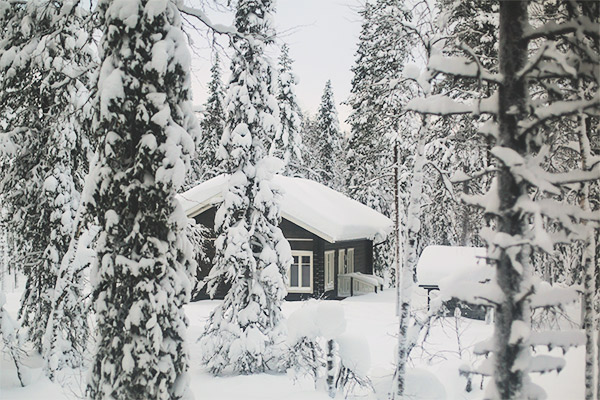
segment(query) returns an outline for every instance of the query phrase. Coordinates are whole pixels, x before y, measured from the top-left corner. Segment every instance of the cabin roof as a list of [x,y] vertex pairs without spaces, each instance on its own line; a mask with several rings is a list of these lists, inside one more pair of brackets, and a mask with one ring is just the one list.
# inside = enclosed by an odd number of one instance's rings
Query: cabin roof
[[417,264],[417,279],[419,286],[438,286],[440,282],[447,278],[464,274],[472,274],[486,264],[486,248],[455,246],[439,246],[429,246],[424,249]]
[[[392,228],[392,221],[380,213],[338,192],[319,183],[307,179],[275,175],[272,182],[282,190],[281,213],[282,217],[324,239],[331,243],[350,240],[369,239],[377,243],[385,240]],[[185,210],[188,217],[194,217],[222,202],[224,189],[226,190],[230,175],[220,175],[198,185],[179,195],[178,198]]]

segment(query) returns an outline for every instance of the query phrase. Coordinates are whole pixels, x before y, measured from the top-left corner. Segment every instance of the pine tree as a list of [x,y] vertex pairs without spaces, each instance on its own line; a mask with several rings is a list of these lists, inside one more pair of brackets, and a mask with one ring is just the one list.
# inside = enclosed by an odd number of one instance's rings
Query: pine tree
[[285,278],[291,262],[291,253],[289,245],[278,226],[280,220],[279,209],[280,192],[271,179],[282,166],[281,160],[268,156],[269,146],[279,130],[279,112],[275,96],[276,83],[273,68],[264,53],[267,45],[273,43],[272,14],[275,8],[272,0],[240,0],[237,5],[235,26],[240,35],[234,39],[235,54],[232,60],[227,109],[227,122],[218,155],[225,159],[230,176],[224,200],[216,213],[215,228],[217,234],[215,264],[209,275],[209,292],[213,292],[222,281],[232,284],[222,304],[213,311],[200,341],[204,360],[213,373],[229,372],[254,373],[275,368],[282,358],[281,303],[286,294]]
[[319,108],[316,116],[315,129],[312,133],[316,136],[309,139],[309,142],[313,147],[307,150],[315,153],[313,160],[315,164],[311,166],[313,170],[318,176],[320,182],[327,185],[336,190],[342,190],[343,146],[343,137],[340,129],[338,115],[332,89],[331,81],[329,79],[326,83]]
[[279,59],[278,82],[279,91],[277,96],[280,112],[281,129],[272,145],[275,155],[283,160],[285,164],[284,175],[289,176],[303,176],[304,171],[301,167],[303,163],[302,157],[303,149],[301,132],[302,118],[302,114],[298,106],[294,87],[297,83],[297,79],[293,73],[292,66],[293,61],[289,55],[289,50],[288,46],[284,44],[281,49],[281,54]]
[[222,163],[217,157],[217,152],[219,144],[225,125],[224,91],[221,79],[221,74],[220,57],[216,52],[214,62],[211,68],[211,80],[208,86],[208,98],[205,104],[203,116],[200,125],[202,133],[202,137],[201,141],[197,147],[197,154],[192,163],[191,173],[189,177],[191,184],[195,184],[212,178],[219,175],[224,172]]
[[185,338],[187,321],[182,307],[190,298],[192,274],[195,268],[191,245],[185,234],[188,218],[175,196],[184,180],[198,127],[191,105],[190,60],[179,11],[175,3],[144,1],[133,3],[104,0],[97,5],[104,32],[100,44],[102,63],[95,106],[94,126],[100,140],[98,160],[91,173],[90,197],[85,199],[88,211],[97,218],[100,228],[96,248],[97,257],[92,269],[93,297],[97,323],[97,347],[87,394],[93,399],[178,399],[186,397],[188,360]]
[[301,130],[303,134],[302,138],[303,142],[302,145],[304,150],[302,155],[303,159],[303,177],[319,182],[321,181],[321,169],[318,149],[320,144],[320,137],[316,119],[308,113],[305,112],[302,119]]
[[[346,162],[345,185],[351,197],[390,217],[394,214],[393,199],[393,173],[394,142],[399,136],[402,104],[406,102],[408,90],[407,84],[398,83],[398,75],[408,61],[411,44],[407,40],[409,36],[399,34],[396,28],[398,19],[409,19],[409,14],[404,8],[403,1],[393,0],[380,0],[373,3],[366,3],[361,13],[363,21],[353,73],[351,95],[347,102],[353,108],[347,122],[351,124],[351,134],[345,154]],[[390,239],[380,246],[375,247],[374,269],[377,274],[388,279],[389,284],[393,282],[393,240]]]
[[[87,337],[86,313],[80,284],[81,278],[69,264],[61,265],[73,233],[75,215],[78,208],[83,177],[86,171],[89,146],[85,129],[87,113],[86,106],[89,71],[93,66],[93,51],[87,40],[90,36],[84,23],[85,13],[74,4],[60,1],[52,3],[32,1],[5,5],[0,14],[4,39],[0,48],[1,70],[0,82],[1,118],[6,125],[9,141],[5,143],[2,166],[3,178],[2,183],[3,201],[7,208],[9,229],[17,252],[17,261],[23,268],[27,281],[19,313],[22,326],[28,330],[29,339],[47,361],[47,371],[51,379],[55,370],[66,364],[76,366],[81,363]],[[57,304],[64,296],[77,299],[55,312]],[[60,321],[60,328],[50,320]]]

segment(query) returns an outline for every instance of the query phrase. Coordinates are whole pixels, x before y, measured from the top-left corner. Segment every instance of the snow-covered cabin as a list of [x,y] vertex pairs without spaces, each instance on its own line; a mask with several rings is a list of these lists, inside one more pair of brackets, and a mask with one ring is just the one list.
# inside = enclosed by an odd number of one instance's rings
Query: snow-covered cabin
[[[380,213],[321,184],[307,179],[276,175],[273,182],[282,189],[281,213],[282,219],[280,227],[292,249],[293,263],[288,274],[288,300],[312,297],[338,298],[380,290],[383,282],[373,275],[373,246],[385,240],[392,227],[392,221]],[[200,184],[178,196],[188,216],[210,229],[213,236],[214,221],[216,210],[222,200],[222,194],[227,185],[228,175],[221,175]],[[202,275],[207,275],[212,265],[202,265]],[[211,259],[214,254],[214,247],[208,249]],[[224,296],[223,291],[216,296]]]
[[[489,280],[492,276],[493,269],[487,266],[486,261],[487,248],[456,246],[443,246],[433,245],[425,248],[422,253],[417,264],[417,282],[419,287],[427,291],[428,305],[432,290],[444,290],[445,297],[452,298],[459,294],[462,299],[472,285],[478,282]],[[459,305],[455,300],[446,303],[451,313],[455,306],[460,306],[464,316],[481,319],[485,316],[485,310],[481,307],[463,303]]]

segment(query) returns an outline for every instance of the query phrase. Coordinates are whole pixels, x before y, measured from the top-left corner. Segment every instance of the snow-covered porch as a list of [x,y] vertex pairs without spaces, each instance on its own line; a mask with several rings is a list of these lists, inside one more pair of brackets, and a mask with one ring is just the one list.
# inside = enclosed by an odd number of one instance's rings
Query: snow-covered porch
[[338,274],[338,297],[343,298],[373,293],[378,293],[383,290],[384,280],[381,278],[374,275],[357,272],[352,273]]

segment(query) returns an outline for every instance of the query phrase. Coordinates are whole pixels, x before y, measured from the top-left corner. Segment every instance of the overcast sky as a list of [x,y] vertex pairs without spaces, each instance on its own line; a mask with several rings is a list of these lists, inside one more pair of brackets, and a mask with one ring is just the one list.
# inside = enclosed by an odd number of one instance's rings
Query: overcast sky
[[[279,44],[284,42],[289,45],[291,57],[295,60],[294,71],[300,81],[296,88],[299,103],[302,109],[314,115],[318,108],[326,79],[331,79],[342,127],[346,130],[347,126],[344,122],[349,112],[349,107],[340,104],[348,98],[352,76],[350,69],[353,64],[360,27],[360,18],[357,12],[361,4],[359,0],[278,0],[275,24],[280,35]],[[195,38],[195,45],[193,71],[194,104],[203,104],[206,99],[206,87],[210,77],[211,51],[205,38]],[[231,24],[233,15],[207,10],[211,18],[216,22]],[[229,74],[228,67],[223,68],[223,78],[225,82]],[[270,55],[276,59],[277,53],[275,47]]]

